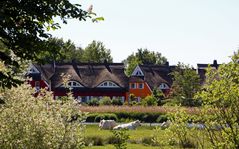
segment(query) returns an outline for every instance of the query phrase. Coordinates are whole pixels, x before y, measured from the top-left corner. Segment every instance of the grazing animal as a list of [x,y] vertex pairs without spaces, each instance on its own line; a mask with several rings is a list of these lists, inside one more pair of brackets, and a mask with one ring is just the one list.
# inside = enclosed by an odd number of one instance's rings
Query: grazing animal
[[124,129],[129,129],[133,130],[137,128],[139,126],[141,126],[140,121],[138,120],[135,121],[130,123],[124,124],[119,125],[114,127],[113,129],[115,130]]
[[99,125],[100,129],[107,129],[111,130],[116,126],[117,126],[116,122],[113,120],[104,120],[104,119],[100,121]]

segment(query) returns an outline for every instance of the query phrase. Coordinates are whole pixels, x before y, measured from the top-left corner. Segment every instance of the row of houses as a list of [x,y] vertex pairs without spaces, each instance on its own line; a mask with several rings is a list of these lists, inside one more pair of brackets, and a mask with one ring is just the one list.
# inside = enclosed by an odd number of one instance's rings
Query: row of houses
[[[54,93],[54,98],[56,99],[62,96],[66,96],[68,91],[64,84],[63,74],[69,76],[68,80],[67,85],[71,90],[75,98],[81,102],[85,102],[93,98],[100,98],[106,96],[113,98],[119,98],[123,101],[128,100],[130,94],[133,94],[139,100],[144,98],[147,96],[152,94],[153,89],[158,89],[162,90],[166,94],[168,94],[172,85],[173,81],[170,73],[174,70],[176,66],[171,66],[167,63],[163,65],[138,65],[134,70],[132,74],[128,77],[125,73],[125,68],[123,63],[77,63],[74,62],[70,63],[59,63],[39,65],[37,64],[31,64],[27,73],[28,76],[32,78],[30,82],[31,86],[38,90],[42,88],[46,88]],[[205,76],[205,70],[209,65],[212,67],[217,69],[219,65],[215,59],[213,64],[197,64],[197,71],[203,83]]]

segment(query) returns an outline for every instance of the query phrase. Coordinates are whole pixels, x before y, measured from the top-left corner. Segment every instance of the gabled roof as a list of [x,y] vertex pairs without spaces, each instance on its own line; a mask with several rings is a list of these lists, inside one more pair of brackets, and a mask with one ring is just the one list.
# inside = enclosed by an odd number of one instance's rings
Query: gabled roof
[[143,79],[144,79],[145,83],[146,81],[147,83],[151,89],[157,88],[159,87],[161,83],[165,83],[171,86],[172,82],[172,80],[169,74],[171,71],[169,66],[167,65],[147,65],[143,64],[145,65],[139,65],[139,67],[143,73],[144,75],[144,77],[143,78],[138,77],[138,79],[136,76],[132,76],[130,77],[130,81],[135,81],[135,80],[139,81]]
[[58,88],[63,83],[62,74],[65,74],[70,76],[70,80],[79,82],[81,84],[85,87],[88,88],[95,88],[103,82],[106,81],[111,81],[113,82],[121,88],[128,88],[128,77],[125,75],[124,70],[124,64],[122,63],[56,63],[54,69],[54,65],[50,64],[42,65],[38,65],[34,64],[34,65],[41,73],[45,78],[51,80],[52,89],[53,88]]

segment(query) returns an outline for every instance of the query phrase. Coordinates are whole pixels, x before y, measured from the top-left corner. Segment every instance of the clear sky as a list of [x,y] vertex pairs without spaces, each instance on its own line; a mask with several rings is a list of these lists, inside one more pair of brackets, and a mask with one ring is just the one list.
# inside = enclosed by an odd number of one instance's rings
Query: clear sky
[[62,28],[51,33],[55,36],[66,40],[70,39],[78,46],[85,47],[94,40],[102,41],[106,48],[110,49],[114,62],[120,62],[132,53],[137,51],[138,48],[146,48],[152,51],[157,51],[167,58],[171,65],[181,62],[195,66],[198,63],[212,63],[213,59],[217,59],[219,63],[228,62],[230,57],[239,47],[239,0],[75,0],[71,2],[82,4],[82,8],[86,9],[92,4],[93,10],[99,16],[103,16],[105,21],[98,23],[92,23],[90,20],[85,22],[80,22],[76,20],[70,20],[67,25],[62,25]]

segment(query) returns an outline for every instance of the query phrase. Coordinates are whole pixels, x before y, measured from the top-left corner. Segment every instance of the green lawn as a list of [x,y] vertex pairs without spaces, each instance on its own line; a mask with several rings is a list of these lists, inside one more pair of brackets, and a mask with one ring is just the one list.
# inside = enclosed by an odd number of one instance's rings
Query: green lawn
[[[138,144],[143,138],[148,137],[152,137],[155,132],[153,129],[156,127],[145,126],[141,126],[135,130],[128,130],[127,133],[128,133],[130,137],[129,141],[132,143],[128,143],[127,147],[131,149],[135,149],[134,148],[138,149],[142,149],[159,148],[177,148],[179,147],[166,145],[156,146],[144,145],[140,143],[141,144]],[[104,140],[113,135],[111,131],[109,130],[100,130],[97,125],[87,125],[86,128],[85,133],[85,137],[96,136],[103,138]],[[85,147],[88,149],[110,149],[115,147],[112,145],[106,144],[108,145],[101,146],[97,146]],[[168,139],[169,139],[167,135],[164,134],[167,133],[163,130],[160,130],[158,136],[161,136],[160,139],[165,140],[166,143]]]

